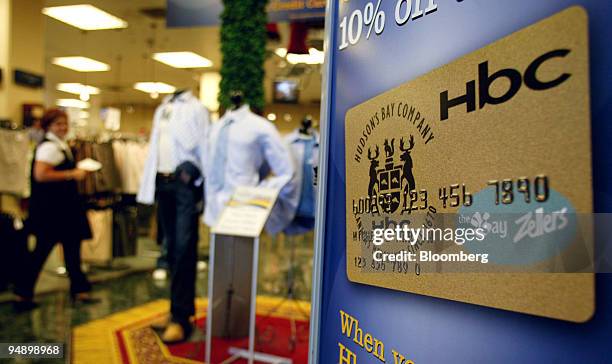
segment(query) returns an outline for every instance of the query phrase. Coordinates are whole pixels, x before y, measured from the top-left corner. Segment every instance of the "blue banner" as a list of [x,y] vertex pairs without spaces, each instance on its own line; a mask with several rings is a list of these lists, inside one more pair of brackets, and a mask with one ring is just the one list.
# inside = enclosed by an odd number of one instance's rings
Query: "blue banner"
[[[346,239],[346,187],[345,124],[347,111],[382,93],[416,78],[572,6],[583,6],[588,16],[589,32],[593,189],[595,212],[612,212],[612,149],[609,144],[612,139],[612,49],[609,44],[612,37],[612,2],[597,0],[513,0],[462,1],[398,0],[352,0],[335,2],[328,7],[326,23],[328,38],[327,66],[322,116],[322,143],[323,147],[320,201],[315,265],[311,343],[311,363],[382,363],[380,343],[384,343],[384,363],[609,363],[609,348],[612,331],[612,277],[606,273],[596,275],[596,312],[586,323],[579,324],[353,283],[347,278]],[[350,337],[343,333],[351,324],[362,331]],[[408,20],[409,6],[423,10]],[[610,237],[605,235],[603,243],[609,243]]]
[[[219,26],[220,22],[220,16],[223,9],[223,5],[221,0],[167,0],[167,27]],[[317,19],[322,19],[325,14],[325,6],[326,0],[270,0],[268,6],[268,22],[301,21]]]

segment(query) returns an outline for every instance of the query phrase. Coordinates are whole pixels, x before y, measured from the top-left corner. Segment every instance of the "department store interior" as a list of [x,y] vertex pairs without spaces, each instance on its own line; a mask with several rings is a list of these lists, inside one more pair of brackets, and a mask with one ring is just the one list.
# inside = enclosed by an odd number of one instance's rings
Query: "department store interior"
[[[253,338],[256,350],[265,356],[291,359],[293,363],[307,363],[314,235],[316,174],[323,65],[324,23],[322,15],[296,20],[266,21],[262,49],[241,49],[245,60],[260,54],[261,94],[249,79],[242,88],[232,73],[241,73],[241,66],[223,67],[230,62],[232,36],[222,36],[222,18],[205,25],[169,25],[168,0],[89,0],[85,3],[73,0],[0,0],[0,229],[2,256],[0,284],[0,342],[63,343],[64,359],[47,359],[44,363],[144,363],[246,362],[241,353]],[[269,215],[253,238],[215,228],[230,201],[243,201],[232,193],[244,185],[274,191],[273,196],[255,196]],[[75,220],[64,219],[72,203],[37,196],[48,186],[40,176],[61,176],[54,183],[67,196],[74,185],[90,232],[80,242],[80,252],[60,238],[77,229]],[[59,237],[42,253],[39,235],[50,234],[52,229]],[[25,275],[33,276],[33,296],[19,293]],[[82,271],[91,288],[76,288],[76,271]],[[67,121],[67,134],[56,139],[58,120]],[[66,163],[87,172],[82,175],[60,169]],[[40,267],[36,273],[31,256],[38,254]],[[35,219],[29,214],[36,205],[41,216]],[[51,162],[59,150],[61,164]],[[40,362],[33,359],[19,359],[19,363]],[[252,309],[256,325],[249,327]],[[45,226],[57,220],[55,230]],[[237,37],[251,37],[247,30]],[[40,206],[55,200],[50,208]]]

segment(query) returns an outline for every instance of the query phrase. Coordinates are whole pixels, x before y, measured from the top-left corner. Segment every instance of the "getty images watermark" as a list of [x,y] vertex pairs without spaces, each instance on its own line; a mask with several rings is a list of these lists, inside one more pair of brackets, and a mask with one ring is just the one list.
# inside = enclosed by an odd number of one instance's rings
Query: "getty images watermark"
[[361,235],[361,253],[353,258],[352,263],[366,273],[406,273],[415,271],[430,273],[612,273],[612,214],[577,213],[563,204],[545,209],[538,207],[528,211],[501,213],[490,211],[469,211],[436,215],[433,219],[419,215],[413,215],[408,219],[400,221],[373,219],[362,222],[366,226],[371,224],[372,228],[367,234]]
[[[401,225],[397,224],[394,228],[373,228],[372,243],[378,247],[387,242],[405,243],[415,246],[421,241],[452,242],[459,246],[463,245],[467,242],[478,241],[484,241],[487,231],[482,227],[472,228],[434,228],[430,227],[410,228],[407,224]],[[427,250],[414,251],[408,250],[402,250],[390,253],[375,249],[372,255],[375,262],[476,262],[488,264],[488,253],[467,253],[463,251],[452,253],[437,253]]]

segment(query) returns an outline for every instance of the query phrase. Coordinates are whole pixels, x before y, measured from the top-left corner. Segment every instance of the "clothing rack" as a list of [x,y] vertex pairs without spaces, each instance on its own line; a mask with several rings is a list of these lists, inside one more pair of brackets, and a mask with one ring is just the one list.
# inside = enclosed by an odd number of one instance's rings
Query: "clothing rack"
[[26,129],[22,126],[15,123],[10,120],[6,119],[0,119],[0,129],[14,131],[22,131]]
[[[27,128],[12,122],[7,119],[0,119],[0,131],[3,131],[3,136],[9,136],[11,142],[14,135],[15,139],[13,140],[19,144],[19,150],[15,144],[14,146],[9,143],[7,145],[2,144],[4,147],[1,153],[6,153],[8,147],[10,151],[7,155],[12,156],[13,157],[6,157],[12,160],[11,164],[14,163],[18,163],[16,159],[25,164],[22,166],[19,162],[18,169],[13,166],[9,169],[12,174],[22,170],[23,166],[23,176],[25,179],[26,173],[29,152],[28,151],[28,144],[29,137],[27,132]],[[0,189],[0,212],[2,208],[2,202],[3,195],[10,195],[19,197],[23,197],[27,182],[22,181],[21,179],[17,182],[13,179],[1,173],[0,173],[4,179],[2,184],[5,188]],[[12,135],[12,133],[18,133],[22,136],[18,138],[18,134]],[[18,190],[14,187],[24,188]],[[6,189],[10,184],[11,188]],[[2,141],[6,141],[4,137]],[[22,151],[21,147],[25,148]]]
[[148,143],[148,138],[145,136],[137,134],[123,133],[114,133],[111,137],[111,141],[120,141],[133,142],[144,143]]

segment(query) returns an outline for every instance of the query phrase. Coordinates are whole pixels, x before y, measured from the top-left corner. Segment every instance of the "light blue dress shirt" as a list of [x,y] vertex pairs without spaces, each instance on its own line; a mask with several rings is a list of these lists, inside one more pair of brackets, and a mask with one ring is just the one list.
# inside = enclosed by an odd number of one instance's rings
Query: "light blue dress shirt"
[[302,160],[302,175],[300,199],[297,210],[296,215],[302,217],[314,219],[315,214],[314,203],[314,182],[313,177],[314,175],[312,158],[315,147],[316,141],[314,137],[308,138],[310,139],[299,140],[300,143],[304,144],[304,154]]
[[[313,132],[312,138],[299,134],[299,128],[284,137],[285,144],[287,145],[291,155],[293,164],[296,172],[290,184],[291,190],[286,194],[288,195],[285,212],[291,218],[291,222],[283,231],[289,235],[296,235],[305,233],[313,229],[312,227],[299,223],[295,220],[299,208],[303,198],[313,198],[307,203],[313,203],[312,208],[316,213],[316,197],[317,191],[315,187],[312,187],[312,195],[303,193],[304,186],[310,187],[314,182],[309,176],[305,176],[304,172],[304,168],[313,168],[319,166],[319,136],[317,132]],[[310,155],[306,155],[306,141],[310,142],[314,141]]]
[[206,146],[207,135],[210,123],[209,112],[203,105],[190,91],[186,91],[172,99],[173,95],[167,96],[155,111],[148,154],[143,173],[137,198],[138,203],[153,205],[155,197],[155,183],[158,165],[160,122],[165,112],[169,112],[169,129],[172,134],[174,159],[176,166],[187,161],[191,162],[202,171],[204,170],[203,162]]
[[[204,216],[204,222],[210,226],[214,226],[221,213],[237,186],[256,186],[280,189],[279,196],[266,225],[266,230],[271,234],[275,234],[283,230],[290,222],[290,218],[283,212],[283,208],[294,172],[288,151],[274,125],[267,120],[251,112],[248,105],[244,105],[238,109],[227,111],[221,119],[212,125],[208,137],[205,170],[207,176],[219,173],[222,167],[223,178],[207,178],[205,182],[206,204]],[[215,154],[225,146],[217,145],[220,139],[227,144],[226,149],[223,153],[224,166],[219,167],[219,159],[215,158]],[[228,135],[220,137],[222,131]],[[271,175],[267,177],[267,171],[272,171]]]

